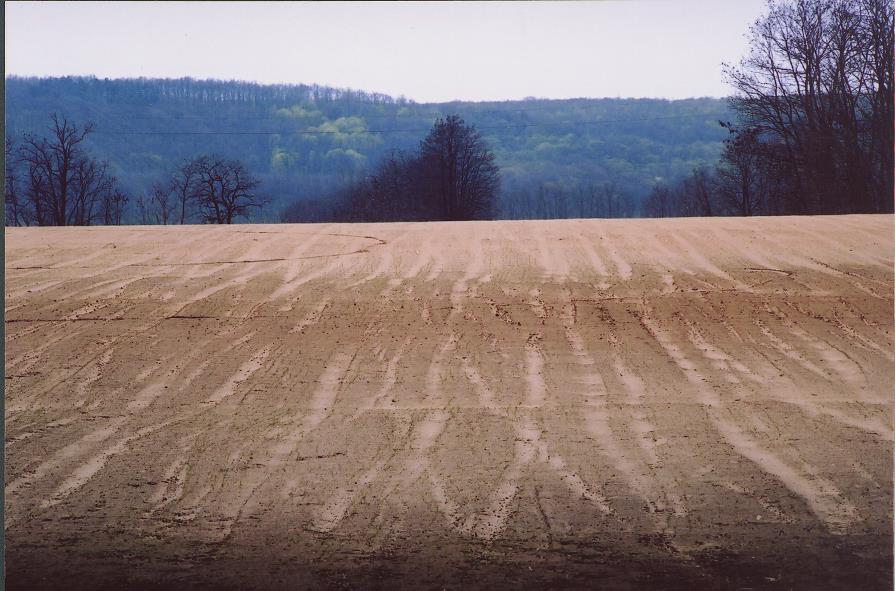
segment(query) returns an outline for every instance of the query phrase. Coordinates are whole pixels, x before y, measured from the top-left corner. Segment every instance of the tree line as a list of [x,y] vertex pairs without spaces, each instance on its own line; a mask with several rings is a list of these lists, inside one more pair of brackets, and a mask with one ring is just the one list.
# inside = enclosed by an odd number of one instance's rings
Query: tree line
[[521,187],[510,189],[499,196],[497,207],[497,219],[557,219],[580,218],[621,218],[636,217],[640,215],[640,205],[638,200],[622,189],[616,181],[568,185],[560,183],[539,183],[533,187]]
[[750,53],[736,66],[724,66],[725,76],[737,91],[730,104],[738,117],[737,123],[720,122],[728,132],[720,160],[715,167],[699,167],[678,184],[656,184],[646,201],[644,213],[649,216],[704,215],[745,215],[889,213],[893,212],[893,9],[889,0],[798,0],[789,2],[769,1],[768,13],[757,20],[750,32]]
[[[626,198],[637,201],[648,192],[655,177],[680,178],[692,167],[717,159],[725,133],[714,122],[732,116],[724,100],[709,98],[680,100],[644,99],[534,99],[480,103],[456,102],[429,105],[368,93],[305,85],[260,85],[238,82],[152,79],[110,80],[87,78],[7,78],[7,128],[10,134],[43,133],[48,112],[65,112],[72,121],[96,121],[96,129],[89,139],[91,152],[108,163],[118,178],[134,195],[149,193],[156,180],[196,154],[213,153],[242,162],[262,183],[271,200],[258,219],[274,222],[285,208],[298,201],[316,201],[368,175],[395,152],[412,154],[435,120],[457,112],[483,136],[501,169],[502,184],[509,192],[522,187],[533,191],[539,184],[571,186],[616,182]],[[128,204],[125,218],[132,222],[140,219],[135,197]]]
[[241,162],[216,155],[205,155],[185,160],[166,177],[156,182],[148,194],[139,193],[134,200],[110,172],[108,162],[97,160],[85,147],[85,142],[95,128],[92,123],[79,126],[64,116],[53,114],[48,136],[25,134],[19,143],[9,135],[5,139],[5,176],[4,199],[6,224],[14,226],[54,226],[121,225],[127,203],[135,201],[140,223],[166,224],[195,222],[229,224],[241,217],[247,219],[253,212],[262,208],[269,200],[258,193],[259,180],[247,171]]
[[6,225],[23,225],[56,226],[102,224],[120,224],[124,207],[129,198],[119,185],[117,179],[109,173],[108,163],[93,158],[83,147],[84,141],[93,130],[92,123],[79,127],[65,118],[53,114],[49,138],[25,134],[18,145],[12,137],[5,137],[5,182],[4,193]]
[[350,221],[369,222],[390,221],[474,220],[494,219],[496,212],[496,202],[500,185],[500,174],[495,158],[474,126],[467,125],[459,115],[450,115],[436,121],[415,153],[395,152],[385,159],[373,173],[324,198],[321,203],[298,202],[282,214],[282,221]]
[[260,181],[246,170],[245,166],[239,161],[215,155],[203,155],[192,159],[185,160],[164,179],[155,183],[149,194],[138,197],[137,205],[142,223],[173,224],[183,224],[195,221],[203,223],[231,224],[239,218],[248,220],[254,212],[260,211],[270,200],[258,192]]

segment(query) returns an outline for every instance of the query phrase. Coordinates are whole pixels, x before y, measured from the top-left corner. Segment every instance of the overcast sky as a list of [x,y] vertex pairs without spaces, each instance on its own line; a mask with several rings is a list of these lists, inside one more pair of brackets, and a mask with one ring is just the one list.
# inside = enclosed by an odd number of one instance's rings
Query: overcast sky
[[190,77],[251,80],[266,83],[314,83],[401,95],[419,101],[520,99],[529,96],[549,98],[596,97],[661,97],[726,96],[730,91],[719,75],[721,61],[736,61],[746,52],[744,33],[764,8],[765,0],[608,0],[588,2],[402,3],[80,2],[5,2],[6,75],[95,75],[99,77]]

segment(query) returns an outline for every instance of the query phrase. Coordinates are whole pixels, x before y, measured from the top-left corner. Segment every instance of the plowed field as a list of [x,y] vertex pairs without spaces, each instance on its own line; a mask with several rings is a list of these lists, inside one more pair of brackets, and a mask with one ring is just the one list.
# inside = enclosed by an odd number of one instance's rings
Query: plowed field
[[6,229],[6,497],[7,582],[10,588],[194,587],[215,588],[519,588],[887,589],[892,587],[893,217],[891,216],[725,219],[21,229]]

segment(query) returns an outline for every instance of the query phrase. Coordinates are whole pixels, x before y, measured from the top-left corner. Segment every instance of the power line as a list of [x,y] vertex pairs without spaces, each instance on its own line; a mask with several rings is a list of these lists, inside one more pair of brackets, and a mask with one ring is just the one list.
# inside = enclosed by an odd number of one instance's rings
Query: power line
[[[400,133],[426,133],[429,129],[380,129],[353,131],[321,130],[239,131],[214,130],[202,131],[153,131],[131,130],[95,130],[96,134],[117,135],[235,135],[258,136],[285,135],[325,135],[344,134],[348,135]],[[621,123],[633,123],[690,118],[704,118],[729,117],[731,113],[706,113],[702,114],[681,115],[649,118],[580,121],[549,123],[537,123],[505,125],[475,126],[477,130],[520,129],[526,128],[566,126],[591,125]]]

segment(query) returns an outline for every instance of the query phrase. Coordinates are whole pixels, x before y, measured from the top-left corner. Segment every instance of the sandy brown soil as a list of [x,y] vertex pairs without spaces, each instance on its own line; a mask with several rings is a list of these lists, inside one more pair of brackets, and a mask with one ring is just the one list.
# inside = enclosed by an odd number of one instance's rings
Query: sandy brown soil
[[6,229],[6,539],[9,588],[370,588],[518,588],[886,589],[892,587],[893,218],[887,215],[806,218],[49,229]]

